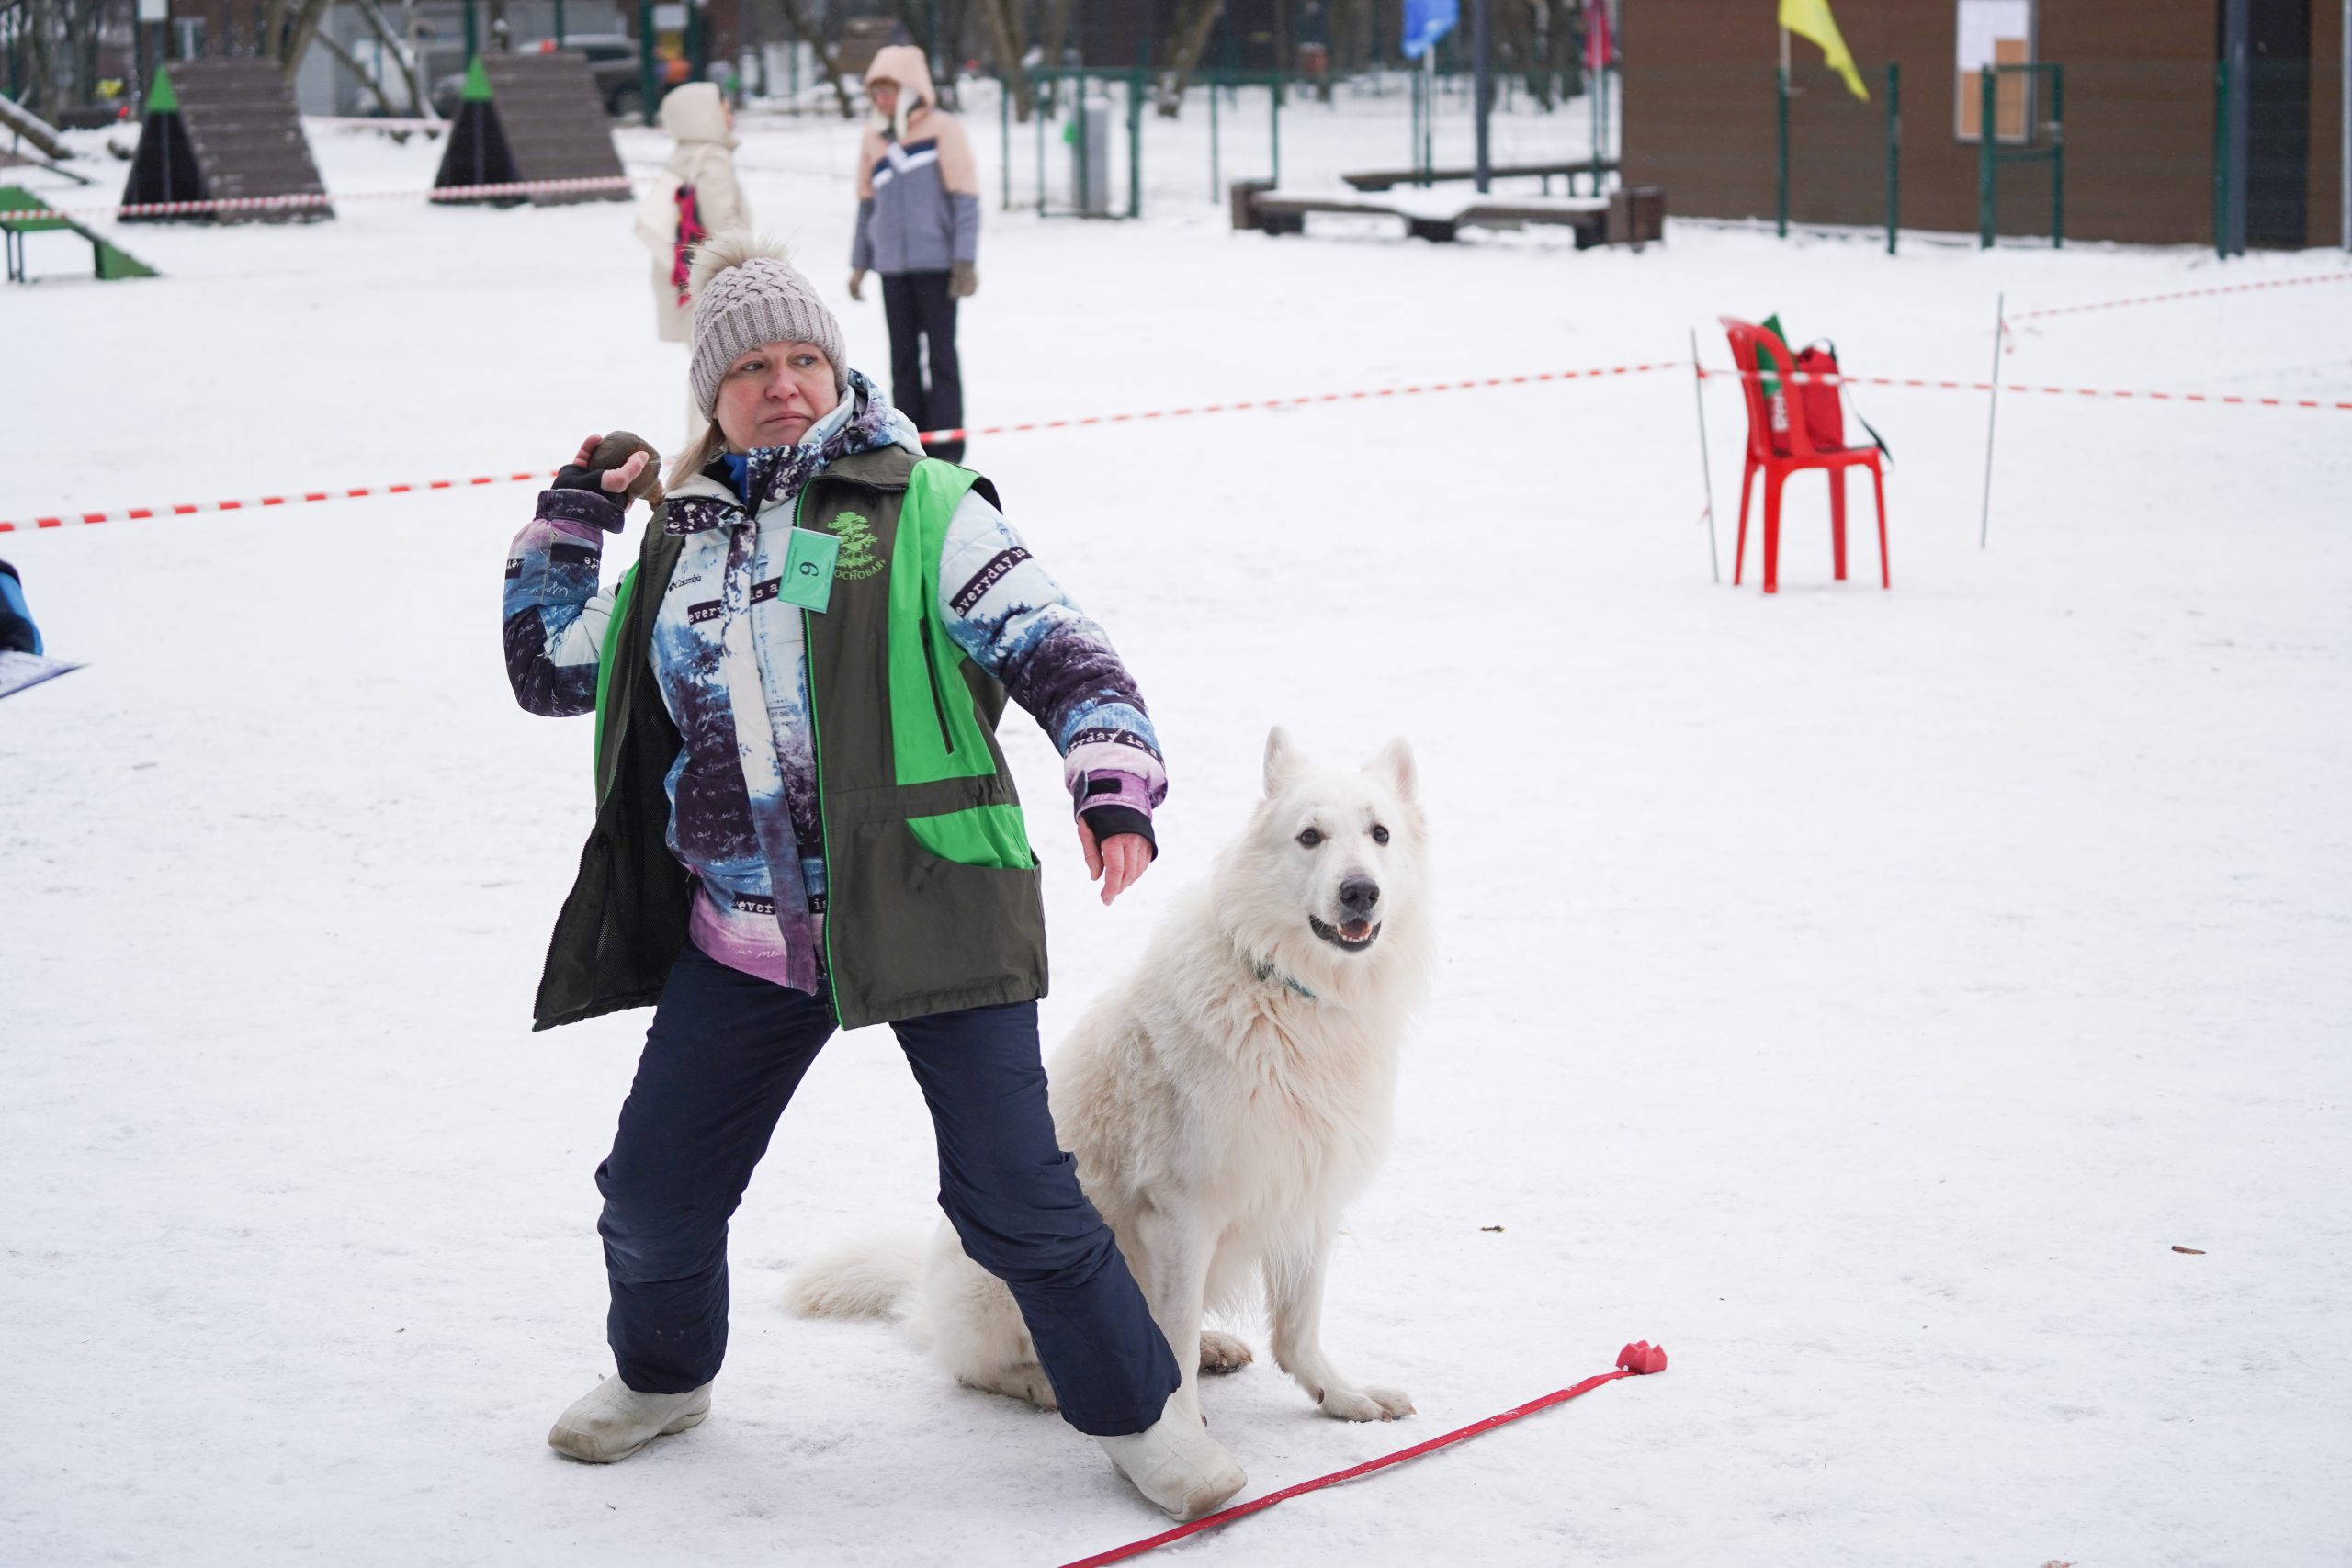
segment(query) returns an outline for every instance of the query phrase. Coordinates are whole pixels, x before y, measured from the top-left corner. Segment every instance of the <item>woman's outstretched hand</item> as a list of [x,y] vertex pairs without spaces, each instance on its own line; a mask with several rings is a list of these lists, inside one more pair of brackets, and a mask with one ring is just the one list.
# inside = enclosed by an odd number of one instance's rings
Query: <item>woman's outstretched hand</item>
[[1099,844],[1091,828],[1081,817],[1076,826],[1091,879],[1102,882],[1102,903],[1109,906],[1120,893],[1136,883],[1152,863],[1152,846],[1140,835],[1130,833],[1117,834]]

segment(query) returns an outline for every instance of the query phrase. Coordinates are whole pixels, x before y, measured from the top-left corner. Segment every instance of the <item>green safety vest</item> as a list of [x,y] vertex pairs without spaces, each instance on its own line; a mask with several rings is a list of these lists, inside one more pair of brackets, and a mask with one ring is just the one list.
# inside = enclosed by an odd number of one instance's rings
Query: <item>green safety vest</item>
[[[1002,686],[971,662],[938,621],[939,564],[948,521],[967,492],[988,482],[967,469],[893,448],[841,458],[808,483],[795,521],[842,538],[828,611],[803,614],[826,875],[825,963],[835,1015],[844,1028],[1045,996],[1048,974],[1039,876],[1014,787],[993,732],[1007,700]],[[650,661],[652,622],[682,550],[658,513],[616,593],[596,682],[596,821],[554,931],[534,1011],[538,1029],[656,1001],[687,932],[694,881],[667,849],[667,773],[684,743],[663,704]]]

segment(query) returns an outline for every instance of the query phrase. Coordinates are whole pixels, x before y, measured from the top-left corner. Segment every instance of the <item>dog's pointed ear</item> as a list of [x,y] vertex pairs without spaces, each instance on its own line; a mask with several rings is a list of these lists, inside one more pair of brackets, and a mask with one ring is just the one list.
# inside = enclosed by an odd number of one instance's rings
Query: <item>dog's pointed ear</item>
[[1263,759],[1263,774],[1265,793],[1270,798],[1280,793],[1296,771],[1303,759],[1298,748],[1283,727],[1277,725],[1269,731]]
[[1410,745],[1403,736],[1393,739],[1365,764],[1363,771],[1388,783],[1399,798],[1408,803],[1416,803],[1418,799],[1418,769]]

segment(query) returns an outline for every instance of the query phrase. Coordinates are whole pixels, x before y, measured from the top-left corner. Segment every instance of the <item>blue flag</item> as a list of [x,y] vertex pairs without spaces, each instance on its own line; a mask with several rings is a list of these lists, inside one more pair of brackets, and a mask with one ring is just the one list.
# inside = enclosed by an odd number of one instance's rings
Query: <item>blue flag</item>
[[1417,58],[1434,47],[1441,39],[1457,26],[1459,18],[1459,0],[1404,0],[1404,17],[1400,44],[1402,52],[1408,58]]

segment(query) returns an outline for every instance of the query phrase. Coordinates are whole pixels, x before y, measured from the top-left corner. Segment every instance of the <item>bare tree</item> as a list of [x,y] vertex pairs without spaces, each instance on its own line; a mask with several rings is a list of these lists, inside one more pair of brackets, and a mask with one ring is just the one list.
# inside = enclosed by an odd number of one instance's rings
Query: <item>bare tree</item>
[[1198,64],[1223,8],[1223,0],[1180,0],[1170,12],[1168,34],[1161,44],[1161,58],[1167,62],[1156,86],[1156,107],[1160,117],[1173,118],[1180,114],[1186,84]]
[[1022,0],[978,0],[989,49],[1004,78],[1006,90],[1012,95],[1016,118],[1025,124],[1030,119],[1035,101],[1033,87],[1023,65],[1027,51],[1026,19]]
[[[390,77],[379,66],[372,69],[323,25],[335,0],[293,0],[297,9],[285,24],[282,51],[278,55],[286,80],[292,82],[308,50],[315,43],[348,72],[386,116],[405,112],[419,118],[437,118],[426,95],[417,56],[383,11],[381,0],[354,0],[355,7],[380,47],[379,60],[388,58],[399,74],[401,102],[395,103]],[[412,16],[415,0],[407,0]]]
[[330,34],[322,32],[317,35],[314,42],[351,73],[365,91],[370,95],[387,116],[393,114],[395,109],[381,84],[351,52],[344,44]]
[[[419,61],[405,40],[395,32],[378,0],[356,0],[361,15],[374,35],[401,70],[411,114],[424,118],[437,118],[425,92]],[[386,102],[385,96],[378,89],[379,102]]]
[[1078,0],[1050,0],[1046,29],[1039,39],[1045,50],[1045,65],[1057,68],[1064,63],[1063,53],[1069,40]]
[[835,44],[826,34],[821,8],[812,17],[809,0],[779,0],[781,14],[787,30],[798,40],[809,43],[836,96],[842,118],[855,118],[856,110],[844,82]]
[[[934,64],[945,67],[943,77],[934,82],[943,107],[955,108],[956,79],[960,68],[960,52],[967,27],[969,0],[895,0],[895,12],[900,24]],[[998,0],[978,0],[984,12],[993,9]]]
[[293,81],[309,49],[319,34],[333,0],[304,0],[288,33],[283,60],[283,75],[289,84]]
[[99,25],[105,0],[17,0],[13,26],[29,78],[21,97],[26,109],[51,120],[59,120],[66,110],[95,98],[98,75]]

